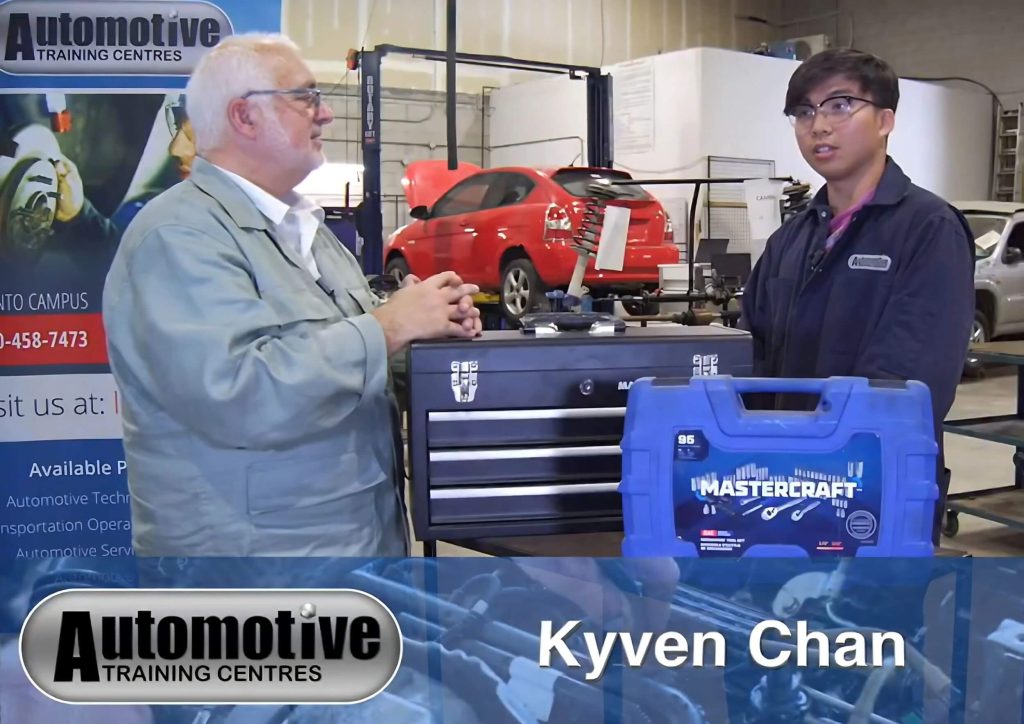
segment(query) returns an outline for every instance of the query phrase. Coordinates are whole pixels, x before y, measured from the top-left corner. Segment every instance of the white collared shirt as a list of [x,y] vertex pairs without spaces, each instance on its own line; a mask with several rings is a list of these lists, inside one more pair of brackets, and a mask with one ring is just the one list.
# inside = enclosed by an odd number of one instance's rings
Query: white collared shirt
[[321,275],[312,252],[312,246],[317,230],[325,215],[320,207],[303,196],[293,191],[291,195],[291,205],[279,199],[250,181],[221,167],[216,167],[237,183],[263,215],[273,224],[283,243],[298,255],[315,280],[319,279]]

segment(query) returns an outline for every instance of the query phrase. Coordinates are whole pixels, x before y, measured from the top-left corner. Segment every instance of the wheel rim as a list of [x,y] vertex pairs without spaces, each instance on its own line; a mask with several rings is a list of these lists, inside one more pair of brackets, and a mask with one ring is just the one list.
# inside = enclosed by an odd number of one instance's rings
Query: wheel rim
[[529,279],[525,272],[521,269],[516,268],[508,271],[505,277],[503,288],[503,295],[506,307],[513,315],[520,315],[526,312],[528,307],[531,291]]
[[972,325],[971,338],[971,343],[983,343],[987,341],[984,325],[979,320],[975,320]]
[[392,268],[391,273],[394,278],[400,283],[403,281],[406,276],[404,270],[397,266]]

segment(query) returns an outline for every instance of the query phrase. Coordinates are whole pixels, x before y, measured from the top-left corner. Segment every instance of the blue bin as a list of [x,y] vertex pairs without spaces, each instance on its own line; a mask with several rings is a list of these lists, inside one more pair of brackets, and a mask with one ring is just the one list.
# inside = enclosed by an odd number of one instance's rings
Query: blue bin
[[[623,556],[719,557],[764,556],[780,557],[807,556],[919,557],[933,555],[932,536],[938,448],[934,432],[930,392],[921,382],[874,382],[862,378],[768,379],[714,376],[680,380],[639,379],[630,388],[622,444]],[[805,410],[748,410],[742,396],[755,393],[797,393],[818,396]]]

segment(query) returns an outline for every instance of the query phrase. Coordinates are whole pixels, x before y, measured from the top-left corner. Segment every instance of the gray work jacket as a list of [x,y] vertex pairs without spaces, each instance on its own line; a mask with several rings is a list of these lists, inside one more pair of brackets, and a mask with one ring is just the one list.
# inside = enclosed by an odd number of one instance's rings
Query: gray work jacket
[[244,192],[218,168],[197,157],[190,177],[147,204],[128,227],[105,282],[103,309],[111,368],[123,401],[124,442],[132,507],[134,549],[142,556],[404,556],[409,550],[404,516],[402,451],[383,330],[370,313],[380,302],[368,286],[355,259],[321,223],[313,247],[322,278],[319,285]]

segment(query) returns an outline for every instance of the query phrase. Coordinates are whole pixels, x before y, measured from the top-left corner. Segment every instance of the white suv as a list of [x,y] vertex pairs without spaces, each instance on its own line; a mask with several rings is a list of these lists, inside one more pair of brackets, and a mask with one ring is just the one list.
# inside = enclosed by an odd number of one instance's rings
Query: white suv
[[1024,203],[1008,202],[977,201],[973,202],[958,202],[954,204],[965,216],[975,236],[976,256],[975,279],[976,301],[975,321],[972,332],[972,343],[985,342],[1009,334],[1024,333]]

